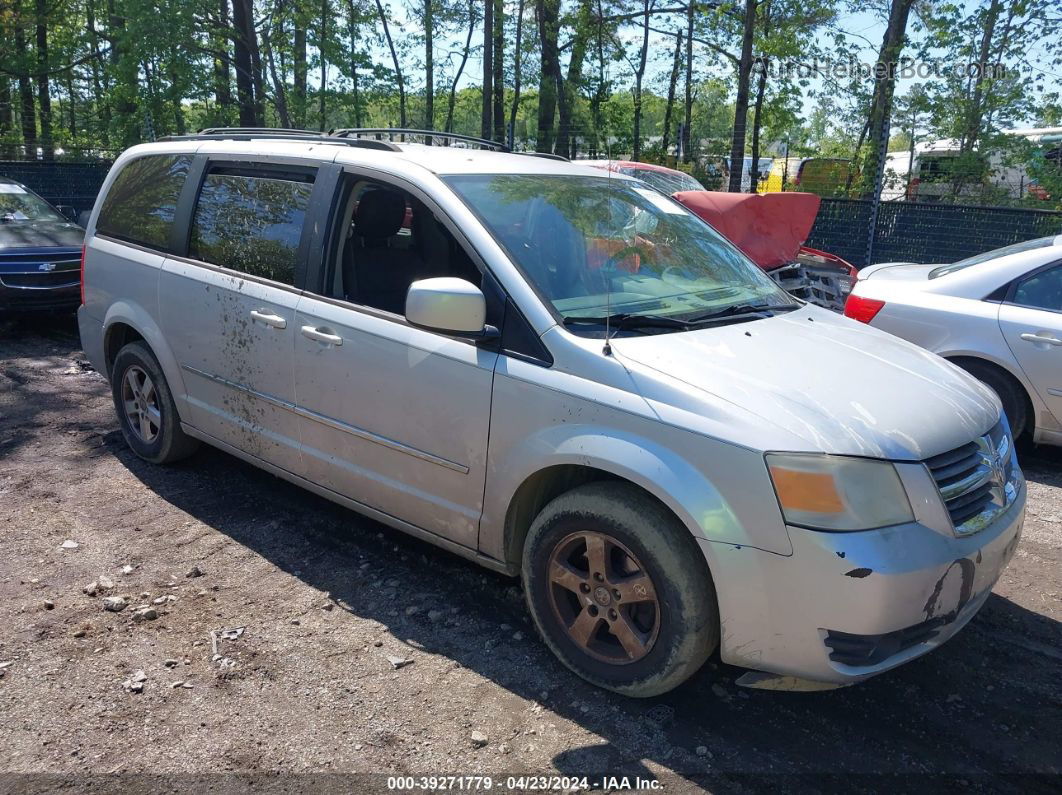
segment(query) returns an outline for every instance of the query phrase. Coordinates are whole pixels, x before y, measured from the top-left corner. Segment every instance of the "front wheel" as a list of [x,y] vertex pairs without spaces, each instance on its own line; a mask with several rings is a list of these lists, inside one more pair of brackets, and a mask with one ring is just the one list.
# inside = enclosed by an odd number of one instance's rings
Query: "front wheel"
[[534,520],[524,547],[523,578],[529,610],[544,641],[565,665],[592,684],[630,696],[649,697],[671,690],[694,674],[719,644],[717,597],[704,558],[687,529],[663,506],[633,486],[604,481],[579,487],[552,500]]

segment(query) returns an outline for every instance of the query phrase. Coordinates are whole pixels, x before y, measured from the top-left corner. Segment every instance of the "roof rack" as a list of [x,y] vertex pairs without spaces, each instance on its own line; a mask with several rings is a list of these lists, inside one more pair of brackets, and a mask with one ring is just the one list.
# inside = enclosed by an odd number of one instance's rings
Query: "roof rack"
[[350,139],[312,131],[282,128],[215,127],[205,128],[194,134],[168,136],[158,139],[162,141],[219,140],[255,140],[268,139],[293,140],[310,143],[319,143],[388,151],[401,151],[398,146],[387,141],[354,138]]
[[387,136],[389,140],[393,140],[395,136],[419,136],[431,139],[441,139],[445,141],[456,141],[475,144],[485,149],[503,152],[510,152],[509,148],[504,144],[482,138],[440,131],[405,128],[341,128],[331,130],[329,135],[339,138],[350,138],[359,139],[363,136]]
[[541,152],[525,151],[523,152],[514,152],[517,154],[565,162],[571,162],[569,158],[562,155],[551,153]]

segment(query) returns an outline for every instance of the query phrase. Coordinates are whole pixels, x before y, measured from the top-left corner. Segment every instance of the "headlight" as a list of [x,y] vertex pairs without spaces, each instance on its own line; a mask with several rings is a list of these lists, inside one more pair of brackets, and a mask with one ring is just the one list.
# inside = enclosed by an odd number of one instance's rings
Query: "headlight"
[[778,500],[787,523],[815,529],[835,531],[854,531],[872,529],[913,521],[913,514],[905,491],[893,465],[889,462],[860,458],[814,454],[770,454],[765,457]]

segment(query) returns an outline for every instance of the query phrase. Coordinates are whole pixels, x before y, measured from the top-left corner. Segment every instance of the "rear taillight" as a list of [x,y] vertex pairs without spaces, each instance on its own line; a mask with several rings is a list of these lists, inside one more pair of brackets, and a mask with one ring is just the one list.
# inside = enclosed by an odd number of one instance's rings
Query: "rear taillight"
[[845,303],[844,315],[848,317],[864,323],[869,323],[884,306],[886,302],[875,299],[867,298],[854,294],[850,294]]
[[81,305],[85,305],[86,302],[85,297],[85,266],[86,246],[83,245],[81,254],[80,267],[80,299]]

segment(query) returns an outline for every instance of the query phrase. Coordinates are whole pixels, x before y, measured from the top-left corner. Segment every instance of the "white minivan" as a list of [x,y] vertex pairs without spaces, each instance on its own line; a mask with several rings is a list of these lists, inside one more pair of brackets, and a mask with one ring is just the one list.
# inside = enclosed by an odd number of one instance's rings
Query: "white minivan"
[[763,687],[810,688],[850,684],[908,661],[946,641],[977,613],[1018,544],[1027,493],[997,397],[960,369],[900,339],[792,298],[719,234],[680,204],[635,180],[551,158],[510,153],[489,142],[429,132],[346,130],[327,135],[220,129],[129,149],[113,166],[88,223],[79,321],[84,351],[111,383],[121,431],[136,454],[156,464],[178,460],[204,441],[368,516],[522,580],[528,607],[545,643],[576,673],[596,685],[637,697],[662,693],[685,681],[717,648],[724,662],[751,669],[742,682]]

